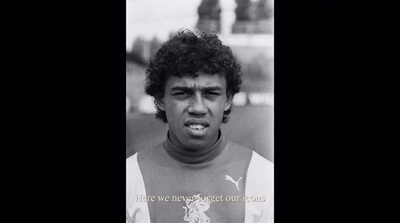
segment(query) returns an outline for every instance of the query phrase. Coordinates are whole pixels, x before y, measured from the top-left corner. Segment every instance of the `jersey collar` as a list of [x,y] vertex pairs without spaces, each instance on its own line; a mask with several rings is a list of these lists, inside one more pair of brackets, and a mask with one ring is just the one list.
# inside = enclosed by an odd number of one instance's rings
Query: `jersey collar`
[[221,153],[225,147],[227,141],[225,137],[223,137],[219,129],[219,138],[216,143],[212,146],[208,148],[201,150],[188,150],[182,147],[179,147],[173,144],[169,138],[167,132],[167,138],[164,142],[163,145],[168,155],[179,162],[187,164],[194,164],[205,163],[211,161]]

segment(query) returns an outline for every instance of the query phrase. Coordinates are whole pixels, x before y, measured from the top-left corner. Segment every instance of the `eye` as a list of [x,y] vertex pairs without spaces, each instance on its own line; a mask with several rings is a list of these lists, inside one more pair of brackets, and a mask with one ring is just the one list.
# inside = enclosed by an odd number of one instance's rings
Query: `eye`
[[212,92],[205,92],[205,95],[208,96],[218,96],[221,94],[219,92],[215,92],[211,91]]
[[177,92],[173,92],[172,95],[175,96],[186,96],[190,94],[188,91],[175,91]]

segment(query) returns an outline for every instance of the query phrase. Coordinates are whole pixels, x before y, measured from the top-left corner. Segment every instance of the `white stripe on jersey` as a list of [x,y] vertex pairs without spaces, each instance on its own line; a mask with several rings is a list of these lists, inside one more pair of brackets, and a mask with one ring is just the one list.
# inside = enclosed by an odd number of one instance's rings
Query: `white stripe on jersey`
[[142,222],[150,222],[149,208],[147,202],[136,202],[137,196],[146,196],[145,186],[142,175],[139,168],[137,160],[137,153],[130,157],[126,161],[126,208],[127,208],[126,212],[127,216],[126,217],[127,223]]
[[265,197],[265,202],[246,202],[245,215],[245,223],[274,223],[274,167],[272,163],[253,151],[252,157],[247,174],[246,185],[246,197]]

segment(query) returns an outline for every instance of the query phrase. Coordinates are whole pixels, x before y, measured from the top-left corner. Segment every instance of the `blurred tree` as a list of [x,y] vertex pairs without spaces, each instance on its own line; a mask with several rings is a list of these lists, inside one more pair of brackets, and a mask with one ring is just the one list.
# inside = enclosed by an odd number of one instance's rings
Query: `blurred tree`
[[155,35],[152,40],[150,42],[150,57],[153,58],[157,51],[161,46],[162,43]]
[[202,0],[202,1],[199,6],[197,11],[199,16],[199,18],[196,26],[198,30],[205,32],[219,32],[220,30],[220,20],[221,8],[219,4],[219,0]]
[[178,32],[171,31],[169,34],[168,40],[169,38],[169,40],[173,38],[177,33]]
[[137,37],[134,42],[131,51],[126,53],[126,59],[137,63],[143,65],[147,64],[146,63],[146,61],[144,57],[144,46],[145,42],[141,37]]
[[271,0],[259,0],[256,11],[257,15],[257,19],[268,19],[272,17],[273,15],[273,9],[271,7],[271,3],[270,5]]
[[200,20],[220,20],[220,16],[221,10],[219,3],[219,0],[203,0],[198,8],[199,21]]
[[144,51],[144,44],[145,42],[143,38],[141,37],[137,37],[133,43],[132,50],[132,52],[135,52],[139,54],[139,55],[143,55]]
[[232,27],[232,33],[245,33],[249,34],[262,33],[272,33],[272,23],[269,19],[273,17],[273,7],[272,0],[235,0],[237,5],[235,10],[236,18],[235,22]]
[[236,17],[236,21],[248,21],[252,19],[251,12],[251,7],[252,3],[251,0],[235,0],[237,6],[235,10]]

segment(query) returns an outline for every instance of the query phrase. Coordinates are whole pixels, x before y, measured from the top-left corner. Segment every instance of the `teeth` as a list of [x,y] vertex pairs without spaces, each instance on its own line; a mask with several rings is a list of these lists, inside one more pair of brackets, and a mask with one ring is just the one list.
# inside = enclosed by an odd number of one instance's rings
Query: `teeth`
[[201,125],[191,125],[188,127],[192,128],[190,129],[201,130],[205,128],[205,126]]

